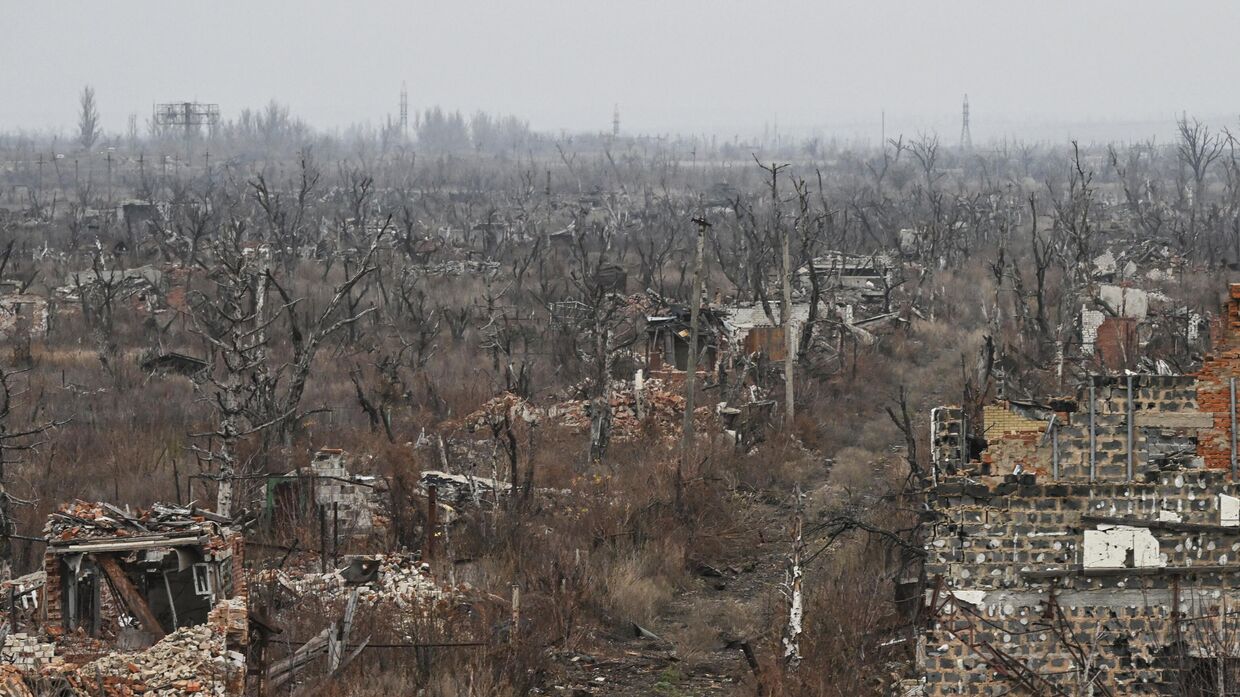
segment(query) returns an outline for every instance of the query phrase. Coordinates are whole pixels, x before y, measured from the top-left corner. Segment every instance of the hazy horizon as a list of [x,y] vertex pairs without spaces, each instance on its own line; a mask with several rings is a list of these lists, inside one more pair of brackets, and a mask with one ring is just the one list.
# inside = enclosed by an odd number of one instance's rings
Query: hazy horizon
[[[1103,0],[1081,6],[1056,0],[1018,9],[999,3],[781,3],[774,7],[733,1],[627,2],[622,9],[603,2],[433,3],[379,0],[359,5],[304,1],[295,7],[230,0],[203,5],[176,5],[142,0],[96,4],[72,2],[11,5],[0,43],[0,129],[72,132],[82,85],[94,85],[105,130],[122,132],[132,112],[144,123],[154,102],[193,100],[219,103],[225,120],[275,99],[317,129],[330,130],[380,122],[397,114],[401,82],[407,82],[411,112],[437,105],[469,114],[477,109],[518,116],[540,131],[609,131],[614,104],[620,105],[622,132],[752,136],[777,127],[783,135],[878,139],[884,112],[888,134],[936,130],[947,143],[958,139],[962,95],[970,94],[973,139],[982,142],[1024,132],[1030,138],[1090,137],[1137,138],[1169,132],[1181,111],[1218,124],[1235,123],[1240,107],[1221,88],[1240,77],[1229,39],[1240,7],[1216,0],[1175,7]],[[1158,49],[1176,45],[1174,56]]]

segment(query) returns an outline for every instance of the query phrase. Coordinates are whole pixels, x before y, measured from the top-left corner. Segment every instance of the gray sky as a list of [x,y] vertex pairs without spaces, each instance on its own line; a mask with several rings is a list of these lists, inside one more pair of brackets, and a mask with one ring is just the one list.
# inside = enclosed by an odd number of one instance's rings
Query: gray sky
[[275,97],[318,128],[379,121],[397,111],[401,81],[408,82],[411,110],[436,104],[469,112],[479,108],[522,116],[538,129],[608,130],[614,103],[619,103],[625,132],[755,133],[777,118],[782,132],[868,133],[885,108],[889,134],[935,128],[951,143],[958,135],[961,96],[970,94],[975,140],[1030,124],[1169,123],[1181,110],[1236,124],[1240,3],[1219,0],[1180,3],[1127,0],[946,1],[586,0],[291,1],[212,0],[208,2],[142,1],[0,0],[0,129],[72,129],[79,89],[94,84],[106,129],[120,131],[133,111],[145,120],[153,102],[193,99],[220,103],[225,118]]

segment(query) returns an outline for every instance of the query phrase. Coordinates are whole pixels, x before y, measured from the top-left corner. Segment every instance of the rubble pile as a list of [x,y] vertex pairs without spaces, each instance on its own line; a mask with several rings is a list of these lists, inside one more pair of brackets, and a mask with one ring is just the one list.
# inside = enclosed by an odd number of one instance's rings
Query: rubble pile
[[347,577],[346,569],[333,570],[325,573],[300,573],[281,569],[260,571],[258,575],[259,582],[274,580],[295,598],[313,594],[328,601],[344,601],[355,589],[359,591],[359,602],[371,605],[391,605],[402,610],[424,608],[455,595],[452,590],[439,586],[430,575],[429,564],[420,563],[405,555],[393,554],[358,558],[364,565],[368,562],[378,565],[371,580],[353,584]]
[[489,400],[478,409],[471,413],[463,419],[463,426],[470,431],[483,430],[502,422],[505,417],[509,418],[509,423],[514,425],[520,422],[535,424],[545,415],[543,411],[526,400],[510,392],[506,392]]
[[[614,381],[610,396],[612,439],[621,442],[643,437],[647,428],[658,434],[673,436],[679,432],[685,404],[684,396],[678,388],[670,385],[663,379],[651,377],[644,380],[639,391],[631,381]],[[506,417],[509,425],[549,423],[578,432],[587,432],[591,425],[591,399],[566,399],[545,408],[537,406],[514,394],[506,392],[491,399],[463,419],[460,425],[469,431],[489,431],[491,426],[501,424]],[[710,409],[700,408],[694,412],[701,423],[706,424],[710,417]],[[584,390],[580,387],[575,392],[579,394]]]
[[0,665],[0,695],[7,697],[33,697],[34,694],[26,684],[20,669],[14,666],[8,665]]
[[511,484],[486,477],[479,477],[455,474],[433,470],[423,471],[420,477],[419,486],[424,491],[429,491],[430,487],[435,487],[438,500],[444,503],[458,506],[472,503],[476,505],[482,502],[490,502],[501,496],[507,497],[512,488]]
[[497,274],[501,268],[499,262],[480,260],[450,260],[426,265],[420,268],[423,273],[432,276],[452,276],[481,275],[488,276]]
[[[655,432],[671,435],[679,430],[685,406],[684,396],[667,385],[665,381],[658,378],[647,378],[640,393],[644,420],[639,418],[638,392],[631,382],[621,381],[614,383],[611,391],[610,402],[612,417],[612,440],[619,441],[634,439],[640,435],[645,425],[650,424]],[[547,408],[547,417],[559,425],[576,430],[589,430],[591,420],[589,400],[567,400]]]
[[112,652],[65,675],[68,681],[85,694],[128,695],[140,694],[173,697],[184,695],[228,695],[228,684],[246,667],[243,654],[225,649],[225,635],[208,625],[179,628],[148,649],[138,653]]
[[50,515],[44,529],[45,535],[52,541],[96,539],[150,535],[170,535],[200,533],[212,522],[221,523],[227,520],[208,511],[156,503],[149,509],[130,512],[105,503],[90,503],[79,500],[65,505]]

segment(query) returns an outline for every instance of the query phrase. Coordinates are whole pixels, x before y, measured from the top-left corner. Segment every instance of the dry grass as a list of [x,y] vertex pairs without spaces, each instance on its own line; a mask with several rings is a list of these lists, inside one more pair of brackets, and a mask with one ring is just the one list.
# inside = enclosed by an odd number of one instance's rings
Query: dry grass
[[603,603],[606,610],[617,618],[641,624],[648,624],[657,617],[670,601],[675,587],[684,579],[684,550],[674,541],[662,541],[648,545],[642,549],[601,561],[599,572],[603,588]]

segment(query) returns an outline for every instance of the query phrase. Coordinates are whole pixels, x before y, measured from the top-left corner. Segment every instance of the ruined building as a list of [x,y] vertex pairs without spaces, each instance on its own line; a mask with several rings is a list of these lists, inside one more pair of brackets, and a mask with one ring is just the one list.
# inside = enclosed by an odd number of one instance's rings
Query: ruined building
[[1240,285],[1234,285],[1212,332],[1212,350],[1198,374],[1169,376],[1129,375],[1094,377],[1071,398],[1040,404],[1010,402],[985,407],[979,416],[948,407],[934,410],[931,419],[934,471],[926,502],[930,519],[925,529],[925,629],[916,653],[927,695],[1240,695],[1240,488],[1237,484],[1237,379],[1240,375]]
[[[243,536],[226,521],[207,511],[155,504],[149,511],[128,512],[113,506],[77,502],[51,515],[45,531],[47,548],[42,572],[19,579],[23,588],[10,590],[13,611],[20,591],[22,607],[36,606],[38,613],[26,613],[26,626],[9,626],[0,655],[11,674],[61,694],[129,695],[143,693],[176,695],[193,693],[239,695],[244,689],[249,633],[246,586],[242,568],[244,549]],[[15,685],[5,694],[24,695]]]

